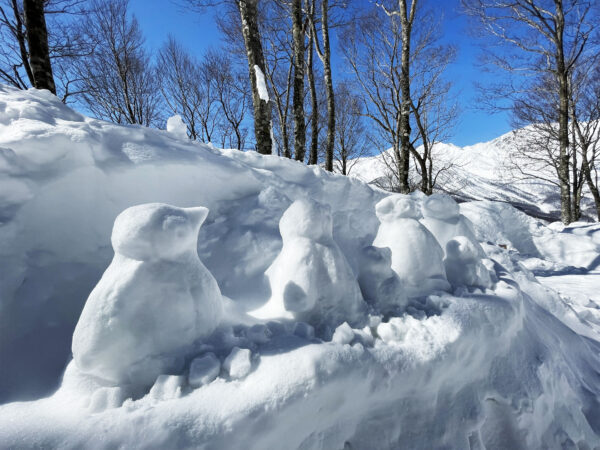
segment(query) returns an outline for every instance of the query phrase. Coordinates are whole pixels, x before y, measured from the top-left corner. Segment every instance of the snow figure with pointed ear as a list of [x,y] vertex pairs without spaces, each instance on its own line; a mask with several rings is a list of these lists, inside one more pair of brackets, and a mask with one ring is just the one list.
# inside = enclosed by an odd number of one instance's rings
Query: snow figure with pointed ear
[[346,321],[350,323],[358,321],[365,306],[355,277],[344,255],[333,239],[332,230],[332,220],[330,207],[309,199],[301,199],[295,201],[283,214],[279,226],[283,242],[282,250],[266,272],[271,288],[271,297],[265,305],[251,314],[261,319],[287,318],[308,322],[324,334],[330,332],[338,325]]
[[372,246],[379,247],[388,247],[391,251],[391,267],[401,280],[409,297],[416,297],[427,294],[433,290],[447,290],[451,287],[447,281],[443,262],[444,252],[431,232],[418,221],[420,215],[416,202],[409,197],[401,194],[396,194],[385,198],[376,205],[376,214],[381,223]]
[[222,297],[216,281],[199,259],[197,251],[198,232],[208,213],[207,207],[180,208],[162,204],[145,204],[126,209],[116,218],[111,239],[115,254],[114,259],[88,298],[74,332],[72,348],[75,363],[81,371],[117,385],[129,384],[140,385],[152,384],[158,375],[177,369],[196,341],[211,334],[222,317]]
[[366,302],[375,306],[382,314],[392,314],[401,312],[406,306],[408,301],[404,288],[400,279],[396,273],[391,269],[391,262],[392,254],[390,248],[381,248],[373,246],[368,246],[363,248],[360,254],[360,271],[358,279],[359,284],[363,297]]
[[423,217],[421,221],[427,228],[437,239],[442,249],[446,250],[446,246],[449,241],[456,236],[464,236],[471,240],[480,257],[484,257],[485,253],[477,241],[471,222],[465,217],[460,214],[459,206],[454,199],[447,195],[441,194],[433,194],[423,200],[421,205],[421,209]]
[[478,243],[465,236],[455,236],[446,244],[446,257],[444,261],[447,275],[449,282],[455,287],[463,286],[472,287],[488,288],[492,287],[495,274],[492,268],[493,264],[490,260],[482,259],[480,255],[481,248]]

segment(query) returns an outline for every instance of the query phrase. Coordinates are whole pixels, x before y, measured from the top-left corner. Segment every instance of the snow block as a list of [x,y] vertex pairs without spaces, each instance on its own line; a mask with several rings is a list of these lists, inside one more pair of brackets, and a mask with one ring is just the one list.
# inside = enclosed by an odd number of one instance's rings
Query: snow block
[[115,253],[114,259],[88,298],[73,335],[72,349],[75,362],[80,370],[115,385],[128,384],[144,386],[151,383],[162,373],[180,369],[194,342],[211,334],[218,325],[222,315],[222,297],[216,281],[200,260],[196,249],[198,232],[208,213],[207,208],[179,208],[163,204],[145,204],[129,208],[117,217],[112,234],[112,242]]
[[220,372],[221,365],[219,359],[212,353],[208,353],[200,357],[193,359],[190,365],[188,380],[189,385],[196,388],[209,383],[216,379]]
[[445,270],[443,262],[444,253],[434,235],[418,221],[420,214],[417,203],[408,196],[397,194],[386,197],[376,204],[376,214],[381,223],[372,246],[383,248],[388,247],[391,251],[391,268],[397,274],[409,297],[416,297],[424,295],[433,290],[446,290],[450,287],[446,279]]
[[249,374],[252,366],[251,359],[251,351],[248,349],[241,349],[237,347],[234,347],[223,363],[223,367],[232,379],[239,379],[243,378]]
[[160,375],[156,380],[149,393],[150,398],[157,400],[169,400],[181,397],[181,392],[185,379],[183,376],[173,375]]
[[445,265],[448,280],[454,287],[465,286],[488,288],[492,287],[492,275],[487,267],[482,262],[479,251],[481,247],[466,236],[456,236],[447,243]]

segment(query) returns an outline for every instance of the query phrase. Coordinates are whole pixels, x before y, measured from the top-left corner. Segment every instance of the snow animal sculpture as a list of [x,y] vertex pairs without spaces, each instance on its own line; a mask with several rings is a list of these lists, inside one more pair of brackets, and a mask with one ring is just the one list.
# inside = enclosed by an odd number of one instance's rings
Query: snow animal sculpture
[[421,221],[436,238],[444,251],[448,242],[456,236],[464,236],[471,240],[477,251],[480,257],[485,257],[485,253],[477,241],[471,222],[465,217],[460,214],[459,206],[454,199],[447,195],[441,194],[432,194],[431,196],[424,198],[421,204],[421,209],[423,217]]
[[480,253],[481,247],[474,241],[465,236],[457,236],[448,241],[446,248],[446,257],[444,261],[448,281],[455,287],[463,286],[472,287],[490,288],[492,285],[492,280],[495,276],[494,272],[484,265],[484,261],[488,261],[492,265],[491,260],[482,260]]
[[379,247],[388,247],[391,251],[391,267],[399,277],[409,297],[415,297],[423,295],[433,290],[446,290],[451,288],[446,279],[443,261],[444,253],[434,235],[418,221],[420,215],[416,202],[409,197],[401,194],[397,194],[386,197],[376,204],[376,214],[381,223],[372,246]]
[[276,318],[288,318],[308,322],[323,333],[331,332],[336,326],[345,321],[352,323],[358,320],[365,305],[361,295],[357,281],[344,255],[333,239],[332,230],[332,219],[329,206],[323,205],[311,199],[301,199],[295,201],[284,213],[279,223],[279,227],[283,242],[282,250],[266,272],[271,288],[271,297],[265,305],[251,313],[255,317],[263,319]]
[[220,321],[222,314],[222,297],[216,281],[200,260],[197,253],[198,232],[208,213],[205,207],[183,208],[155,203],[135,206],[125,210],[115,219],[111,241],[116,255],[87,300],[73,335],[72,349],[75,362],[80,371],[117,385],[131,384],[140,386],[152,383],[158,375],[177,368],[195,341],[212,333]]
[[360,253],[360,271],[358,279],[359,284],[364,300],[373,305],[383,314],[396,313],[405,308],[407,303],[407,298],[401,281],[397,274],[391,269],[391,260],[392,256],[390,248],[380,248],[372,246],[365,246]]

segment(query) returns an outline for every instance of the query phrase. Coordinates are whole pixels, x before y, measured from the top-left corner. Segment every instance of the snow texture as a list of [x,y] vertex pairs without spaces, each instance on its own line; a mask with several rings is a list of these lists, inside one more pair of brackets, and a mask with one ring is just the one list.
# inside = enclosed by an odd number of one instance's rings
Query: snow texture
[[207,208],[178,208],[163,204],[146,204],[129,208],[118,216],[113,229],[112,238],[115,257],[88,299],[74,332],[72,349],[75,362],[82,371],[114,384],[146,384],[155,380],[157,376],[170,370],[178,370],[183,358],[189,353],[194,342],[211,334],[217,326],[222,316],[221,294],[215,280],[198,258],[197,249],[198,232],[208,213]]

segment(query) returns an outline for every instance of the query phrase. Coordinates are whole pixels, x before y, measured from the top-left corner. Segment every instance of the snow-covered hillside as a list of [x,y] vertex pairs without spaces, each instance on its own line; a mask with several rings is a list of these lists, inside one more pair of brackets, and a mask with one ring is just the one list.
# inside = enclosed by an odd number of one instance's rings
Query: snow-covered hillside
[[600,445],[600,300],[597,296],[600,227],[580,224],[564,229],[544,224],[503,203],[479,201],[456,204],[449,196],[391,195],[363,182],[276,157],[213,148],[183,140],[179,133],[116,125],[84,117],[66,107],[47,92],[0,89],[0,401],[0,448],[60,447],[305,449],[380,448],[590,448]]
[[[528,131],[524,129],[519,133],[510,132],[491,141],[464,147],[443,143],[436,144],[433,149],[434,161],[434,173],[440,171],[435,190],[446,192],[460,200],[490,200],[507,202],[531,215],[548,220],[558,220],[560,215],[559,187],[543,179],[554,179],[557,175],[541,173],[539,179],[523,179],[523,175],[513,168],[511,160],[520,157],[515,149],[522,144]],[[378,180],[385,186],[388,170],[384,159],[380,155],[361,158],[353,163],[351,176],[372,184]],[[592,200],[584,187],[584,197],[582,201],[582,211],[591,218],[596,218]]]

